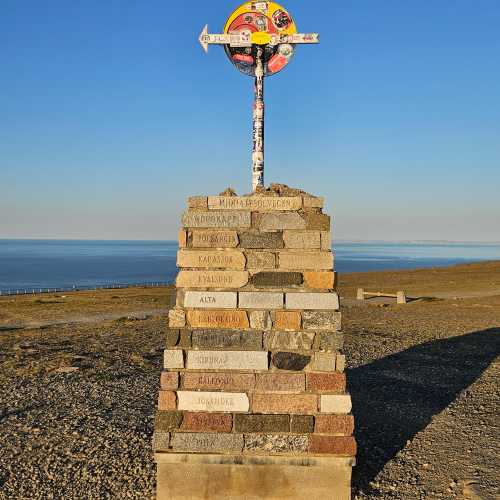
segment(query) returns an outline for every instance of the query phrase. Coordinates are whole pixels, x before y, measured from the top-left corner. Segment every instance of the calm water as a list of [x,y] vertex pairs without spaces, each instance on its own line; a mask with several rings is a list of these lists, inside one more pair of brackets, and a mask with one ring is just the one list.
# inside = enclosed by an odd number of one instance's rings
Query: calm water
[[[175,264],[177,247],[176,242],[157,241],[85,241],[46,240],[0,240],[0,290],[17,289],[96,286],[153,282],[173,282],[176,272]],[[378,243],[336,243],[336,269],[340,272],[352,272],[441,266],[474,261],[500,259],[500,244]]]

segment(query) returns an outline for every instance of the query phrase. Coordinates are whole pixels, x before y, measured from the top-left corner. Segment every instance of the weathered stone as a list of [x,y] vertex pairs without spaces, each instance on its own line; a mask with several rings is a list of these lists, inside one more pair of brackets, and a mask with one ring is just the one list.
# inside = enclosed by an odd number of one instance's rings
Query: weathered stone
[[294,311],[276,311],[274,314],[275,317],[274,322],[274,327],[276,330],[287,331],[296,331],[301,329],[301,313]]
[[183,248],[187,246],[187,231],[181,229],[179,232],[178,236],[179,246],[181,248]]
[[225,250],[193,250],[183,249],[178,251],[177,258],[177,266],[180,268],[206,268],[215,269],[219,268],[229,270],[244,270],[246,265],[246,260],[245,255],[241,251],[233,249]]
[[191,245],[195,248],[233,248],[238,246],[239,241],[237,231],[225,230],[202,231],[194,230],[191,234]]
[[264,333],[264,348],[268,350],[279,350],[283,349],[298,350],[311,350],[315,335],[313,332],[294,332],[273,331]]
[[336,311],[304,311],[302,314],[303,327],[307,330],[326,330],[335,331],[341,329],[341,313]]
[[332,239],[331,232],[329,231],[322,231],[321,234],[321,248],[324,250],[332,250]]
[[290,426],[290,430],[292,433],[307,434],[314,432],[314,417],[306,415],[291,415]]
[[340,372],[344,372],[346,367],[346,357],[345,355],[337,354],[336,361],[336,371]]
[[345,374],[337,372],[331,373],[308,373],[306,377],[306,386],[308,391],[319,392],[330,392],[343,393],[346,389],[346,378]]
[[179,288],[240,288],[244,286],[248,283],[249,275],[247,271],[180,271],[177,276],[176,285]]
[[236,414],[234,420],[234,432],[251,433],[274,432],[290,432],[290,417],[287,415],[258,415]]
[[282,414],[290,414],[294,413],[298,414],[311,415],[316,413],[318,409],[318,396],[311,394],[254,394],[252,400],[252,411],[255,413],[264,413],[271,414],[275,413]]
[[336,353],[331,353],[315,352],[312,360],[308,368],[309,371],[321,371],[330,372],[335,371],[336,361]]
[[205,392],[193,391],[178,391],[177,393],[179,410],[210,412],[249,412],[249,400],[246,393]]
[[265,252],[251,251],[245,253],[247,260],[247,264],[246,268],[249,270],[274,269],[276,268],[276,255],[270,252]]
[[170,309],[168,313],[169,323],[169,327],[172,328],[181,328],[185,327],[186,322],[185,313],[183,310],[179,309]]
[[296,373],[263,373],[256,375],[256,382],[255,387],[256,391],[271,392],[296,393],[305,391],[305,374]]
[[271,213],[261,214],[258,221],[258,228],[262,231],[288,230],[301,229],[306,229],[306,221],[297,213],[293,212],[291,213]]
[[179,344],[180,338],[180,330],[178,329],[169,328],[167,329],[166,338],[166,347],[168,348],[175,347]]
[[316,335],[314,345],[314,349],[321,351],[330,352],[334,352],[338,351],[342,349],[344,344],[344,337],[342,333],[337,331],[335,332],[318,332]]
[[267,311],[250,311],[249,314],[250,322],[250,326],[252,329],[265,330],[270,330],[272,327],[272,322],[270,313]]
[[333,255],[331,252],[315,251],[306,252],[292,251],[280,251],[278,255],[278,265],[279,269],[306,270],[331,270],[333,267]]
[[256,309],[279,309],[283,308],[283,293],[273,292],[264,292],[260,291],[258,292],[240,292],[239,295],[238,304],[239,308]]
[[239,434],[221,433],[185,433],[176,433],[171,436],[170,446],[173,451],[180,452],[203,452],[207,453],[228,452],[241,452],[243,448],[243,435]]
[[177,409],[176,404],[176,393],[169,391],[161,391],[160,389],[158,396],[158,411],[172,411]]
[[170,432],[160,431],[159,430],[154,432],[153,437],[153,450],[157,452],[167,451],[169,450],[170,436]]
[[283,238],[282,233],[275,232],[275,233],[247,232],[240,234],[240,247],[247,249],[279,249],[284,247]]
[[246,311],[220,310],[215,311],[193,310],[187,311],[187,318],[191,327],[198,328],[249,328],[248,316]]
[[293,249],[320,249],[321,245],[321,235],[319,231],[297,231],[285,230],[283,234],[284,243],[286,248]]
[[352,403],[350,395],[346,394],[347,395],[320,395],[320,410],[322,413],[347,414],[351,412],[352,408]]
[[183,307],[188,308],[220,309],[233,309],[237,308],[237,292],[205,292],[187,291],[184,292]]
[[193,196],[188,198],[188,208],[204,209],[208,208],[208,200],[206,196]]
[[304,196],[303,199],[303,206],[305,209],[310,208],[323,208],[324,204],[324,198],[320,197]]
[[178,372],[162,372],[160,379],[160,386],[162,390],[173,390],[178,388],[179,380],[179,376]]
[[250,228],[251,224],[251,212],[223,211],[199,211],[187,210],[182,217],[182,223],[184,227],[195,228]]
[[266,286],[278,288],[284,287],[299,286],[303,283],[303,278],[302,273],[296,272],[259,272],[252,276],[251,283],[255,286],[262,287]]
[[184,368],[184,359],[182,350],[164,350],[164,369],[180,369]]
[[318,415],[315,419],[315,427],[314,432],[319,434],[342,435],[349,436],[353,434],[354,430],[354,417],[351,415]]
[[314,289],[335,289],[335,281],[336,273],[327,271],[306,271],[303,273],[304,279],[304,283],[306,287]]
[[284,435],[262,434],[246,434],[244,452],[287,453],[306,453],[309,445],[309,439],[307,435]]
[[187,368],[201,370],[205,369],[212,370],[268,370],[268,353],[264,351],[189,351],[187,354]]
[[285,297],[285,308],[297,310],[297,309],[318,310],[338,310],[340,306],[338,294],[334,292],[322,293],[302,292],[304,293],[287,293]]
[[176,411],[157,411],[155,417],[155,431],[169,431],[178,429],[180,427],[183,420],[183,416],[182,412]]
[[309,453],[321,453],[340,456],[355,456],[357,451],[356,442],[353,437],[344,437],[310,435]]
[[305,227],[309,230],[315,230],[330,231],[330,218],[328,215],[319,213],[311,212],[306,212],[302,214],[305,223]]
[[272,361],[274,366],[279,369],[293,371],[301,371],[309,364],[311,360],[311,356],[308,356],[295,353],[287,352],[277,352],[272,357]]
[[210,209],[229,210],[241,210],[264,211],[270,210],[283,211],[289,211],[300,210],[302,207],[302,199],[299,197],[269,197],[255,196],[241,197],[235,196],[231,197],[223,196],[212,196],[208,198],[208,206]]
[[207,432],[232,432],[232,414],[216,413],[199,413],[185,412],[181,428],[184,431]]
[[227,349],[231,348],[249,350],[258,350],[262,349],[262,332],[231,330],[194,330],[192,334],[192,344],[193,348],[202,349],[212,348],[219,349]]
[[214,391],[218,390],[229,391],[241,391],[248,392],[253,390],[255,386],[255,375],[247,373],[217,372],[185,372],[182,378],[183,388],[189,390],[203,390]]

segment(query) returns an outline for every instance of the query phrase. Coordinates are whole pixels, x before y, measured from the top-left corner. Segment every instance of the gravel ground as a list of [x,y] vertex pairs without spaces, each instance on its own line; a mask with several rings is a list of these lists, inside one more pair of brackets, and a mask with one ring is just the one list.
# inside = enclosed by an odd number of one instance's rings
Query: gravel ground
[[[431,498],[500,499],[499,454],[500,297],[416,301],[406,306],[372,302],[362,305],[347,301],[344,310],[347,352],[350,362],[348,377],[356,417],[359,454],[352,489],[356,498],[412,499]],[[45,326],[37,329],[7,330],[0,332],[0,499],[49,499],[154,498],[154,467],[150,447],[154,410],[163,345],[164,320],[159,316],[142,319],[121,319]]]

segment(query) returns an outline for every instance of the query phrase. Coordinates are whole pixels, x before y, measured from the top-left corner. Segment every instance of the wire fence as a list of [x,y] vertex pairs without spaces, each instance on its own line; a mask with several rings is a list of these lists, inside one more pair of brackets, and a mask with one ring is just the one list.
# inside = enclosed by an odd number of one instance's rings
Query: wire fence
[[20,289],[0,289],[0,296],[27,295],[32,295],[52,293],[57,293],[98,290],[110,289],[143,288],[162,287],[172,285],[172,282],[148,282],[146,283],[122,284],[94,285],[96,286],[79,286],[75,285],[70,287],[61,287],[39,288],[37,287]]

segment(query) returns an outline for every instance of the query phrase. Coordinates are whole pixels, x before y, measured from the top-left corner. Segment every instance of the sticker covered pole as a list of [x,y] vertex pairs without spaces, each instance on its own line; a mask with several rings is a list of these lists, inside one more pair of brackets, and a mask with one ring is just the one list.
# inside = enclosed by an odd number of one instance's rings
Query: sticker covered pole
[[256,52],[255,87],[255,98],[253,112],[253,146],[252,161],[253,165],[252,180],[253,191],[255,191],[260,187],[264,187],[264,115],[265,111],[264,98],[264,77],[263,54],[263,48],[258,46]]

